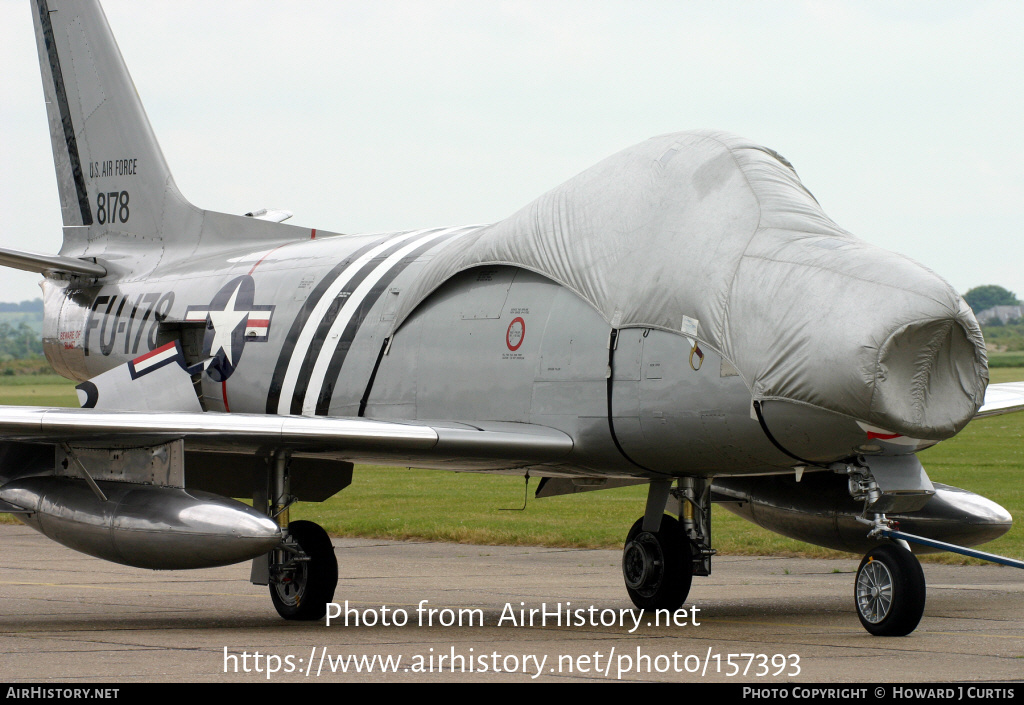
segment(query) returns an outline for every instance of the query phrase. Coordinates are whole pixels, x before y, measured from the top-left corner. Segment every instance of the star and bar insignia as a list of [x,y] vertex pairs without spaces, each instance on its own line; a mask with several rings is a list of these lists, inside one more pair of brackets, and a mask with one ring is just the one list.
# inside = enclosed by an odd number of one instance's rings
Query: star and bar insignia
[[203,354],[210,359],[205,369],[210,378],[216,382],[225,381],[233,372],[239,364],[246,342],[267,342],[274,305],[258,305],[254,303],[255,284],[251,276],[243,275],[226,284],[215,296],[209,306],[189,306],[186,311],[185,323],[206,323]]

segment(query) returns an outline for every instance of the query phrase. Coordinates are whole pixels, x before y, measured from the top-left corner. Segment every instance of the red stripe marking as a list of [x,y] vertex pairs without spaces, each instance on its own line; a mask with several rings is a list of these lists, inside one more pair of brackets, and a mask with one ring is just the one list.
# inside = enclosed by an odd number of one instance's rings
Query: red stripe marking
[[867,436],[868,440],[873,439],[889,440],[901,437],[902,434],[885,434],[868,431]]
[[169,343],[134,359],[133,358],[133,363],[137,364],[146,360],[154,356],[167,351],[169,349],[175,347],[176,343],[173,341]]
[[269,256],[275,252],[279,249],[291,243],[285,243],[281,245],[268,252],[262,257],[254,265],[250,270],[248,274],[251,276],[257,267]]
[[228,402],[226,384],[226,380],[222,380],[222,397],[224,402],[225,412],[230,413],[230,410]]
[[271,319],[249,319],[247,323],[247,328],[252,327],[268,327]]
[[311,239],[315,239],[316,237],[316,229],[312,229],[311,232]]

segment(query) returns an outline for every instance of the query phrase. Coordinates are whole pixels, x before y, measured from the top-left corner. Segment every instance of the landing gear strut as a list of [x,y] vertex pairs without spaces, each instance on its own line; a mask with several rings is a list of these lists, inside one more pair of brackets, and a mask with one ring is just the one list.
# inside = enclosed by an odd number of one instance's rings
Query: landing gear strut
[[291,493],[289,471],[290,454],[286,451],[278,451],[273,455],[268,482],[258,482],[254,496],[254,506],[263,507],[278,524],[284,537],[279,547],[270,553],[262,567],[263,579],[260,584],[268,584],[272,601],[280,616],[289,620],[318,620],[326,614],[327,603],[332,602],[338,579],[338,566],[332,542],[324,529],[315,523],[307,521],[289,522],[289,508],[297,500]]
[[[687,598],[694,575],[710,575],[710,557],[714,552],[710,547],[710,482],[695,478],[680,478],[677,488],[672,488],[669,482],[656,481],[651,483],[644,517],[635,522],[627,535],[623,551],[622,570],[627,592],[635,606],[644,610],[666,609],[672,611],[679,609]],[[678,514],[679,520],[664,513],[667,508]]]
[[[919,561],[910,550],[905,540],[882,543],[867,553],[862,560],[856,574],[855,589],[855,605],[860,622],[869,633],[878,636],[904,636],[914,631],[922,618],[926,599],[926,586],[924,574]],[[870,528],[869,536],[882,539],[898,524],[886,517],[882,493],[869,468],[861,466],[847,466],[846,471],[849,476],[849,488],[852,498],[866,502],[863,514],[856,519]]]

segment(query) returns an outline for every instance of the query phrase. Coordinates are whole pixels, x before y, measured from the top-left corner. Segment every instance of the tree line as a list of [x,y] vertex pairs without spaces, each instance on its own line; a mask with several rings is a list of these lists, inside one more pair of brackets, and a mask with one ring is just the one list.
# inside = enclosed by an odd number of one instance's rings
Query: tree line
[[40,337],[36,330],[23,321],[16,326],[5,322],[0,322],[0,361],[19,359],[42,355],[43,351]]
[[41,298],[37,298],[33,300],[24,300],[19,303],[7,302],[0,302],[0,313],[13,313],[26,312],[43,314],[43,303]]
[[1023,304],[1014,293],[998,285],[983,285],[971,289],[962,296],[976,314],[996,306],[1018,306]]
[[[43,356],[42,344],[38,330],[38,321],[42,319],[43,311],[43,303],[41,298],[17,302],[0,302],[0,314],[23,314],[9,317],[11,319],[0,321],[0,361],[20,360]],[[37,321],[37,325],[33,327],[26,319]]]

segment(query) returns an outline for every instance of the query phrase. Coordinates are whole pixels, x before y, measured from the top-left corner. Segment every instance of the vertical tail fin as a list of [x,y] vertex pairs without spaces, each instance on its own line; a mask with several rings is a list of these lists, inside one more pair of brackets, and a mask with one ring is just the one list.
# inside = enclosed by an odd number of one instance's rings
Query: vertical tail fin
[[64,254],[100,254],[115,242],[118,249],[143,241],[190,238],[202,216],[179,193],[105,17],[96,0],[33,0],[34,22],[64,224]]

